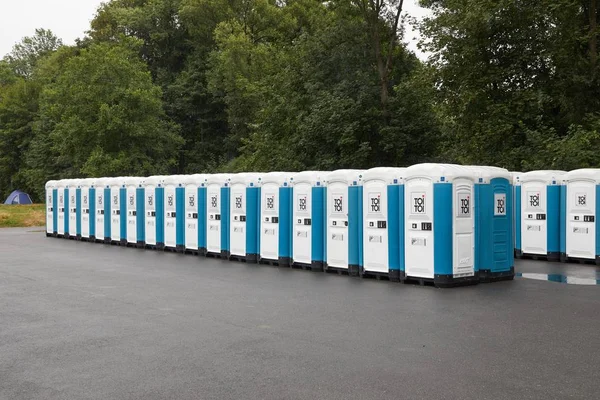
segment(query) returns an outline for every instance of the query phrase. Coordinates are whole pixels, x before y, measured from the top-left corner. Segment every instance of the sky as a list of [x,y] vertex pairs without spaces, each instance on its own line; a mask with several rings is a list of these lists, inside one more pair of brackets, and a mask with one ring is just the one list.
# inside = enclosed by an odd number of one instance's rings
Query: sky
[[[20,41],[23,37],[33,35],[36,28],[43,28],[52,30],[55,35],[62,39],[65,44],[70,45],[74,43],[76,38],[84,37],[85,31],[89,29],[89,24],[102,0],[0,0],[0,59],[10,52],[14,44]],[[407,13],[416,17],[421,17],[428,12],[417,5],[417,0],[405,0],[404,8]],[[417,36],[416,32],[407,30],[404,41],[409,42],[409,48],[417,53],[420,58],[424,58],[424,55],[420,53],[416,47],[416,40],[412,39]]]

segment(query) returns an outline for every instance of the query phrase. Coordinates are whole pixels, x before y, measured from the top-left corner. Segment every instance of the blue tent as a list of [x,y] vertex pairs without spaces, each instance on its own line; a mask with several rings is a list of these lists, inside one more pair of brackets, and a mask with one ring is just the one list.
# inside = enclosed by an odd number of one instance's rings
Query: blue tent
[[8,197],[4,203],[5,204],[11,205],[26,204],[33,204],[32,200],[28,194],[18,190],[14,190]]

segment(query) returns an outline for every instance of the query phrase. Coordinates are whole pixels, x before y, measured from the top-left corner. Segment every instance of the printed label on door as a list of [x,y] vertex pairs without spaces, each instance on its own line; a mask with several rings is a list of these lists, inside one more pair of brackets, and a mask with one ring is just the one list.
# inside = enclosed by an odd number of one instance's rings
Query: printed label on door
[[497,216],[505,216],[506,214],[506,194],[502,193],[498,193],[494,195],[494,215]]

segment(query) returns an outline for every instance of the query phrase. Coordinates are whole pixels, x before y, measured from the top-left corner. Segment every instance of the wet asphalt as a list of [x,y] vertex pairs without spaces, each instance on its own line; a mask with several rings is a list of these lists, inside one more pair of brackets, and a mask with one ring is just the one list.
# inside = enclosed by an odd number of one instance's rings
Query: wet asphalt
[[[571,285],[522,278],[507,282],[452,289],[440,289],[226,261],[49,238],[39,229],[0,229],[0,399],[446,399],[591,399],[600,397],[600,286]],[[550,273],[599,274],[595,266],[550,264],[539,261],[518,261],[516,271]]]

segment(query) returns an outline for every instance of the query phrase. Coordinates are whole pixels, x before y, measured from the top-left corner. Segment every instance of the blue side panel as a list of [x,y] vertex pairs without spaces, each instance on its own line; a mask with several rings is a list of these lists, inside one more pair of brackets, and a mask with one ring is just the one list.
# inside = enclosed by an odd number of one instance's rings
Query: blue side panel
[[596,234],[595,239],[595,254],[596,256],[600,255],[600,224],[599,220],[600,212],[600,201],[597,199],[600,199],[600,186],[596,184],[596,198],[595,221],[595,230]]
[[399,224],[398,228],[399,258],[399,267],[400,271],[405,271],[405,228],[405,186],[400,184],[399,188],[398,217]]
[[387,185],[388,207],[387,214],[388,212],[388,256],[389,270],[400,270],[400,259],[399,226],[400,212],[399,201],[400,185]]
[[136,233],[137,241],[145,242],[145,189],[142,187],[138,187],[136,190]]
[[156,243],[164,244],[164,187],[158,187],[155,189],[156,215]]
[[185,188],[181,187],[177,187],[175,190],[176,204],[176,246],[185,246],[185,210],[184,212],[185,204]]
[[323,226],[323,238],[324,242],[323,249],[323,261],[326,262],[327,260],[327,188],[323,186],[323,206],[322,204],[324,217]]
[[126,188],[119,188],[120,208],[120,239],[127,241],[127,192]]
[[206,231],[207,227],[206,221],[207,213],[207,191],[205,187],[199,187],[198,190],[198,247],[201,249],[206,249],[207,243]]
[[58,189],[53,189],[53,198],[52,202],[53,216],[53,227],[52,232],[55,233],[57,232],[58,220],[58,208],[57,210],[58,202],[57,197],[58,193]]
[[247,187],[246,190],[246,254],[259,254],[258,240],[260,231],[260,222],[259,218],[260,208],[260,191],[258,187]]
[[89,235],[95,237],[96,233],[96,188],[90,188],[88,193],[89,215]]
[[507,214],[509,217],[510,230],[509,231],[510,237],[510,241],[508,246],[509,248],[509,268],[514,266],[514,243],[515,239],[514,237],[515,227],[515,223],[512,217],[514,214],[515,201],[514,200],[514,194],[515,194],[513,186],[509,183],[509,189],[507,197],[507,205],[506,203],[507,210]]
[[220,191],[221,195],[221,251],[230,251],[230,192],[230,187],[222,187]]
[[325,199],[325,188],[322,186],[312,187],[312,207],[311,211],[312,215],[312,221],[311,228],[312,232],[311,237],[311,260],[314,261],[321,262],[325,261],[324,255],[325,239],[324,233],[325,219],[324,215],[325,211],[324,209]]
[[104,188],[104,234],[105,238],[110,238],[111,236],[111,218],[110,205],[110,201],[109,201],[111,196],[109,188]]
[[364,253],[363,237],[364,233],[363,228],[363,186],[358,186],[358,222],[359,220],[358,227],[358,237],[357,241],[358,253],[358,264],[361,269],[364,265],[364,260],[363,251]]
[[79,188],[77,189],[76,190],[76,207],[75,205],[76,211],[76,235],[81,235],[82,230],[81,229],[81,189]]
[[[560,251],[562,254],[566,254],[566,226],[567,226],[566,222],[567,214],[566,210],[567,198],[567,190],[565,185],[561,185],[560,192]],[[598,201],[596,206],[598,208]],[[598,251],[595,252],[598,254]]]
[[453,275],[453,227],[452,223],[453,213],[452,184],[444,183],[434,183],[434,192],[433,226],[434,246],[434,276],[439,275]]
[[521,240],[521,214],[522,210],[521,209],[521,186],[516,186],[515,191],[515,197],[514,202],[515,212],[514,210],[515,218],[515,249],[520,251],[522,247]]
[[348,189],[348,220],[349,224],[348,231],[348,261],[349,265],[357,266],[361,265],[360,260],[360,254],[359,243],[362,242],[359,229],[362,224],[362,218],[360,218],[360,211],[361,209],[359,201],[361,196],[360,189],[363,187],[357,186],[350,186]]
[[[488,252],[488,247],[483,248],[481,252],[490,258],[490,268],[492,273],[504,272],[509,271],[513,264],[513,256],[514,252],[513,248],[512,229],[512,189],[509,180],[504,178],[496,178],[492,180],[490,185],[485,185],[490,188],[490,193],[486,198],[486,203],[484,207],[485,212],[489,217],[491,221],[491,227],[490,234],[488,234],[489,240],[486,244],[490,246]],[[496,199],[496,195],[504,195],[505,200],[503,203],[500,196]]]
[[481,250],[486,248],[485,244],[487,241],[488,232],[492,229],[488,222],[484,217],[483,203],[484,205],[487,200],[487,192],[489,192],[489,186],[485,184],[477,183],[474,186],[475,203],[474,212],[474,218],[475,220],[474,227],[475,245],[474,252],[475,259],[474,266],[475,273],[481,269],[486,269],[485,265],[491,264],[484,261],[485,256],[485,250],[483,255]]
[[292,227],[291,223],[292,219],[292,187],[279,187],[280,200],[279,207],[279,257],[284,258],[292,258]]
[[[69,217],[70,207],[64,207],[64,235],[67,236],[69,235]],[[69,189],[64,189],[64,195],[65,203],[68,201],[69,197]],[[69,201],[69,206],[71,206],[70,202]]]
[[547,186],[547,253],[558,253],[560,250],[560,197],[561,185],[553,185],[551,186]]
[[257,193],[258,199],[258,213],[257,240],[257,250],[258,248],[257,254],[260,254],[261,242],[261,222],[262,210],[260,206],[261,193],[261,189],[262,188],[258,187],[258,195]]

